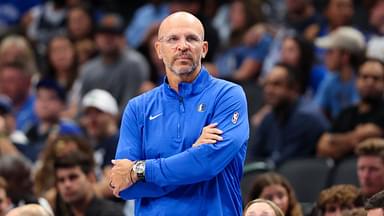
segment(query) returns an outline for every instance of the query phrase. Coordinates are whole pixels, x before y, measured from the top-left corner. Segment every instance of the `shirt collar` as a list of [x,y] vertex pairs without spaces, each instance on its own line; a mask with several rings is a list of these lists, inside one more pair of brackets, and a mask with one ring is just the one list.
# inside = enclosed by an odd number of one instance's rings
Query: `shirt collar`
[[201,93],[207,86],[209,82],[212,78],[209,73],[206,69],[205,67],[202,67],[199,73],[193,82],[189,83],[187,82],[183,82],[179,83],[178,89],[179,91],[178,93],[173,90],[170,86],[166,76],[164,79],[163,87],[166,94],[172,96],[177,96],[186,97],[195,95]]

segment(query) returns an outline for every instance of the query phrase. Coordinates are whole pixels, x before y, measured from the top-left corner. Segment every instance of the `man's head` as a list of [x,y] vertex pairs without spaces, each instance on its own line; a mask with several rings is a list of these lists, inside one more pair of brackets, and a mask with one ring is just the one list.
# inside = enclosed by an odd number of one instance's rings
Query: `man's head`
[[374,195],[369,199],[367,201],[365,205],[365,209],[367,210],[367,216],[380,216],[384,215],[384,190],[379,192]]
[[56,121],[60,118],[60,114],[63,110],[65,106],[66,94],[64,89],[54,80],[46,80],[46,79],[38,82],[36,86],[36,100],[34,106],[35,111],[40,120],[45,121],[50,121],[48,122]]
[[362,205],[362,201],[358,190],[355,186],[351,185],[336,185],[322,191],[319,196],[318,205],[319,209],[322,213],[323,216],[340,216],[342,211],[352,209],[361,205]]
[[364,196],[368,198],[380,191],[384,189],[384,139],[376,138],[371,138],[364,141],[358,145],[356,149],[356,153],[358,157],[357,162],[357,173],[360,185],[361,191]]
[[0,66],[0,91],[4,94],[9,97],[14,105],[18,105],[22,104],[29,94],[31,82],[32,73],[28,69],[27,65],[22,62],[16,61],[17,62],[8,63]]
[[326,49],[325,63],[328,69],[332,71],[339,71],[343,66],[347,65],[355,67],[360,63],[360,58],[363,52],[365,47],[365,43],[364,36],[357,30],[351,27],[339,27],[328,35],[320,38],[315,41],[316,45],[321,48]]
[[100,52],[102,56],[111,57],[117,57],[125,47],[123,32],[124,30],[124,26],[123,19],[119,16],[115,14],[108,14],[103,16],[99,22],[96,29],[95,40],[97,47]]
[[93,156],[78,151],[72,152],[74,153],[64,155],[64,156],[57,159],[54,163],[55,174],[56,180],[56,185],[58,192],[63,200],[70,205],[83,203],[93,195],[92,189],[93,191],[92,185],[95,181],[94,170],[93,172],[94,165]]
[[22,206],[21,206],[14,209],[10,211],[7,215],[8,216],[26,216],[24,215],[33,216],[52,216],[52,214],[50,213],[45,209],[41,206],[37,204],[27,204]]
[[12,207],[12,203],[10,198],[7,193],[7,185],[6,180],[2,177],[0,175],[0,214],[1,216],[5,215],[8,210]]
[[89,136],[97,139],[113,135],[117,130],[118,105],[114,97],[108,92],[104,90],[98,89],[94,89],[86,94],[83,98],[82,105],[84,113],[82,121]]
[[358,73],[358,77],[356,83],[356,85],[362,100],[368,102],[381,100],[384,92],[384,65],[380,61],[373,59],[368,59],[363,63],[359,69]]
[[298,97],[298,87],[299,89],[297,78],[298,73],[296,72],[294,68],[286,64],[282,63],[275,65],[272,69],[268,74],[265,80],[264,87],[264,97],[266,101],[270,105],[275,108],[283,106],[292,102]]
[[328,0],[325,13],[328,21],[331,28],[336,28],[341,26],[348,25],[351,23],[354,12],[354,9],[353,0]]
[[200,71],[201,65],[201,59],[204,58],[208,50],[208,43],[204,39],[204,29],[202,24],[196,17],[189,13],[183,12],[176,12],[164,19],[160,26],[158,34],[158,41],[154,44],[159,58],[162,59],[165,65],[167,76],[182,76],[195,75]]

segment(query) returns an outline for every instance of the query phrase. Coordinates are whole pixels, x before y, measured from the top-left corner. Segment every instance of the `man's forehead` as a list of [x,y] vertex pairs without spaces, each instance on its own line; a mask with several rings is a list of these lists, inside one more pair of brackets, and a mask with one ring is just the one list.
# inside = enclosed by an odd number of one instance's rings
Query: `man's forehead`
[[202,36],[204,36],[204,29],[202,24],[196,17],[191,14],[184,12],[179,12],[172,14],[169,16],[161,23],[158,36],[161,37],[166,35],[174,31],[179,31],[188,30]]

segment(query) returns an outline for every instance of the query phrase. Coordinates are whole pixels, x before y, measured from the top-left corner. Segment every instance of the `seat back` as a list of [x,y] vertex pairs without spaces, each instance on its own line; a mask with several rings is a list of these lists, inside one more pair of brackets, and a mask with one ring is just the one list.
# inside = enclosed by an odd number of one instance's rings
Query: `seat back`
[[300,202],[311,203],[316,201],[321,190],[327,187],[329,182],[329,179],[333,165],[333,159],[317,158],[306,158],[304,159],[296,159],[285,162],[280,166],[278,167],[277,172],[281,174],[286,177],[291,184],[295,191],[297,198]]
[[357,174],[357,158],[355,157],[351,157],[338,162],[335,166],[334,169],[331,182],[332,185],[341,184],[350,184],[354,185],[358,187],[359,185]]
[[255,162],[248,164],[244,167],[244,168],[242,181],[241,179],[241,188],[242,196],[244,203],[248,199],[250,191],[251,191],[255,178],[260,174],[270,171],[272,169],[264,162]]

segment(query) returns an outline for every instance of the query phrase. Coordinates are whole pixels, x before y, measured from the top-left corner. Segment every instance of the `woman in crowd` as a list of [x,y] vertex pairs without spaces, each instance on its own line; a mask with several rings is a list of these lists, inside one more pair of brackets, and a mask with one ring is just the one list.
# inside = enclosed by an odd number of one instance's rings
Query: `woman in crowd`
[[276,204],[271,201],[263,199],[257,199],[249,202],[244,209],[243,214],[245,216],[284,216],[284,214],[281,210]]

